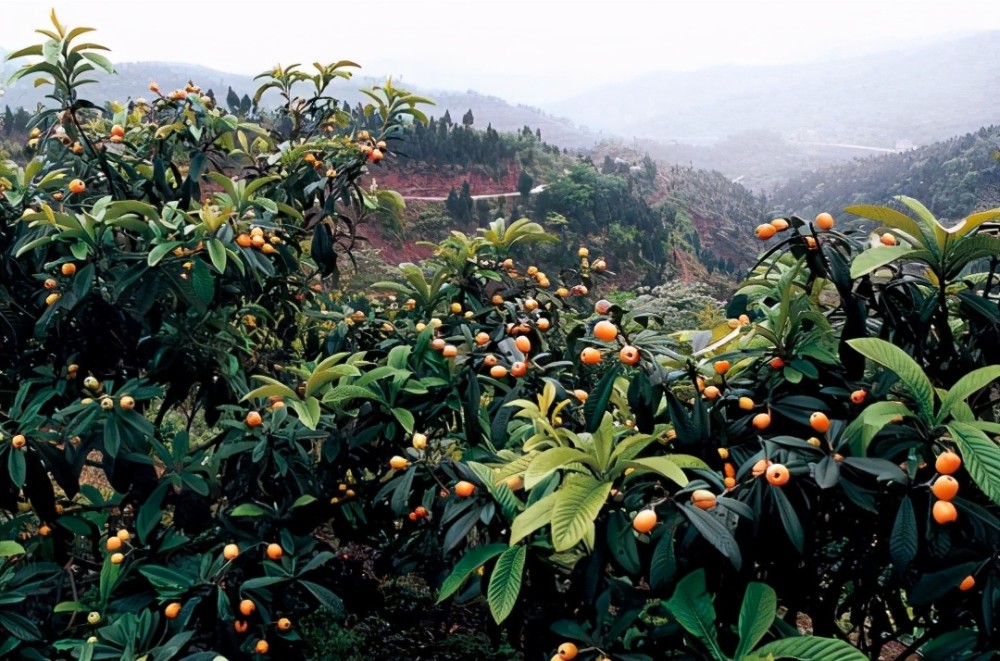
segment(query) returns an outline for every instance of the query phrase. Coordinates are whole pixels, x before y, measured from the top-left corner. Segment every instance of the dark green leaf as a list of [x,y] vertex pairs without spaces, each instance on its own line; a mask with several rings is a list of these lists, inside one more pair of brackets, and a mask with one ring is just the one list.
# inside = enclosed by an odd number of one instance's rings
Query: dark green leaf
[[776,616],[777,610],[777,597],[775,591],[766,584],[755,582],[750,582],[747,587],[742,604],[739,617],[738,630],[740,638],[735,657],[740,658],[752,650],[769,630]]
[[713,658],[719,661],[726,661],[727,657],[722,652],[719,646],[715,626],[716,613],[712,602],[712,598],[706,591],[704,569],[699,569],[680,579],[672,596],[664,605],[682,627],[708,647]]
[[521,544],[507,549],[502,553],[497,561],[490,579],[487,594],[487,598],[493,618],[499,624],[507,618],[515,606],[520,591],[527,548]]

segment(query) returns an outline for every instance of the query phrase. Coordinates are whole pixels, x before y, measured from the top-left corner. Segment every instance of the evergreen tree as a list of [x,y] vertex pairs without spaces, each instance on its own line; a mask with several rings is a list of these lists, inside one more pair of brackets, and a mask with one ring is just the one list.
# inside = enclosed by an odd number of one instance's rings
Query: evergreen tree
[[527,197],[533,187],[533,179],[526,171],[522,170],[518,176],[517,185],[517,190],[522,196]]
[[461,205],[458,194],[455,188],[452,186],[445,202],[445,206],[447,211],[452,218],[460,219],[461,211]]
[[468,181],[464,180],[462,186],[462,190],[459,197],[460,213],[459,220],[468,222],[472,219],[474,204],[471,195],[471,188]]
[[462,122],[463,126],[470,127],[474,124],[474,119],[473,114],[471,108],[463,116]]

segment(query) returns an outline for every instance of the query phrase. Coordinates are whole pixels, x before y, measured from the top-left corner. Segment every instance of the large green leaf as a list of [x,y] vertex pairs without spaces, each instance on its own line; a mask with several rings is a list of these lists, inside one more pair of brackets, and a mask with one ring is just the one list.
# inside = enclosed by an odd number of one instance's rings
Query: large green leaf
[[912,210],[924,225],[932,234],[936,241],[938,249],[943,252],[949,238],[946,230],[932,213],[922,203],[915,199],[904,195],[899,195],[894,198]]
[[552,493],[532,504],[515,518],[511,526],[510,545],[515,544],[532,533],[550,523],[552,511],[555,504],[557,493]]
[[513,609],[520,591],[527,547],[519,545],[509,548],[501,554],[495,566],[488,586],[487,597],[491,613],[498,624],[504,621],[509,615]]
[[874,205],[856,205],[845,208],[846,212],[876,221],[907,233],[918,241],[922,239],[936,248],[932,235],[922,229],[918,223],[911,217],[892,208]]
[[620,372],[620,363],[616,365],[607,371],[593,389],[584,406],[584,413],[586,424],[586,431],[593,432],[599,428],[606,412],[615,387],[615,382]]
[[850,277],[854,279],[861,277],[897,260],[904,258],[916,252],[925,252],[906,246],[896,245],[898,246],[881,246],[874,248],[870,248],[854,258],[851,264]]
[[918,531],[916,517],[912,503],[909,497],[905,497],[901,502],[895,518],[889,545],[890,555],[895,569],[900,575],[905,571],[916,556],[918,551]]
[[990,365],[973,371],[966,374],[957,381],[942,399],[940,408],[937,415],[937,420],[939,424],[943,422],[956,404],[964,401],[971,395],[1000,377],[1000,365]]
[[994,503],[1000,506],[1000,447],[981,430],[969,424],[955,421],[947,425],[958,447],[966,468],[973,480]]
[[504,552],[509,547],[502,543],[494,543],[469,549],[442,584],[438,596],[437,603],[440,603],[452,595],[462,586],[469,576],[486,562]]
[[800,636],[774,641],[759,648],[752,653],[740,658],[739,661],[771,661],[782,658],[795,659],[802,661],[867,661],[868,657],[850,644],[840,640],[808,636]]
[[664,605],[682,627],[700,640],[707,646],[713,657],[719,661],[728,661],[718,644],[715,622],[716,615],[711,596],[707,593],[704,569],[699,569],[680,579],[672,596]]
[[739,617],[738,628],[740,639],[735,656],[739,658],[748,653],[753,649],[770,628],[776,616],[777,610],[777,599],[775,591],[769,586],[763,583],[751,582],[747,587],[743,600]]
[[776,488],[771,491],[775,501],[782,523],[789,538],[793,545],[800,554],[804,551],[804,532],[797,513],[784,491],[780,488]]
[[876,338],[858,338],[847,341],[851,347],[869,359],[895,372],[916,402],[922,418],[926,423],[932,421],[934,413],[934,392],[931,382],[918,364],[902,349],[886,341]]
[[714,512],[709,512],[701,509],[688,502],[678,508],[681,513],[687,518],[703,537],[726,557],[727,557],[737,570],[742,566],[742,554],[739,545],[730,530],[722,523]]
[[671,480],[681,487],[687,486],[689,480],[681,468],[668,456],[658,456],[636,459],[634,459],[627,464],[642,470],[653,471]]
[[325,393],[322,399],[323,403],[332,406],[339,406],[354,399],[362,399],[373,400],[386,403],[382,395],[362,386],[352,385],[339,385]]
[[311,430],[315,430],[317,428],[321,415],[320,401],[314,397],[307,397],[306,399],[293,401],[291,403],[292,408],[296,411],[300,421],[304,426]]
[[593,457],[579,449],[568,447],[555,447],[538,454],[529,464],[524,476],[525,488],[530,490],[546,477],[556,470],[564,468],[574,463],[582,463],[594,467],[596,463]]
[[0,557],[6,557],[14,555],[20,555],[25,553],[25,549],[17,542],[10,540],[0,540]]
[[564,481],[557,492],[551,515],[551,526],[553,546],[557,552],[569,550],[580,541],[593,533],[595,521],[606,501],[612,485],[610,482],[600,482],[588,476],[578,475],[570,475]]
[[993,209],[974,213],[947,229],[948,233],[958,237],[965,236],[972,232],[982,224],[995,220],[1000,219],[1000,208]]

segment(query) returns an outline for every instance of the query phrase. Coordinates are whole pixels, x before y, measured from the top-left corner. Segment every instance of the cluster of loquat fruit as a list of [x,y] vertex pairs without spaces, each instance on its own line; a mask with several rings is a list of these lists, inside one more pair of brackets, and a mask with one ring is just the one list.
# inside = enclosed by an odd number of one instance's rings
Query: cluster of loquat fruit
[[49,292],[46,296],[45,303],[48,306],[55,304],[61,297],[59,276],[70,278],[76,274],[77,270],[76,264],[72,262],[64,262],[59,268],[59,274],[52,276],[45,277],[43,284],[43,289]]
[[265,233],[264,229],[258,226],[250,228],[249,233],[240,233],[235,240],[238,246],[245,249],[249,248],[258,250],[264,254],[269,255],[277,253],[276,245],[282,243],[282,239],[273,232]]
[[[239,612],[243,619],[236,619],[233,623],[233,630],[240,634],[246,634],[250,628],[249,620],[257,610],[255,602],[248,598],[242,598],[237,607]],[[265,557],[269,560],[279,563],[285,552],[279,543],[267,543],[265,550]],[[241,554],[241,550],[236,543],[227,543],[222,550],[223,559],[228,563],[235,561]],[[281,617],[271,623],[276,630],[283,633],[291,630],[293,625],[290,619],[286,617]],[[254,652],[261,655],[267,654],[271,646],[265,638],[261,638],[254,644]],[[167,609],[176,605],[176,612],[180,612],[180,604],[169,604]]]

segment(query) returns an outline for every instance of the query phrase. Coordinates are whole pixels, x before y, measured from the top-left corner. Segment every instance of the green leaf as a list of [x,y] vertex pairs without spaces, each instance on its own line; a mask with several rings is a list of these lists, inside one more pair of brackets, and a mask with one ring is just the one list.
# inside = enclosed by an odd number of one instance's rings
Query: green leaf
[[304,400],[298,400],[291,403],[292,408],[295,410],[302,424],[311,430],[315,430],[320,420],[321,414],[320,404],[319,400],[314,397],[308,397]]
[[798,516],[787,496],[781,488],[775,488],[770,492],[773,494],[779,513],[780,518],[787,534],[793,545],[800,554],[804,551],[804,533]]
[[968,235],[982,224],[995,220],[1000,219],[1000,208],[995,208],[989,210],[973,213],[953,226],[947,229],[948,233],[959,237]]
[[740,548],[732,533],[719,519],[715,514],[701,509],[688,502],[678,508],[684,514],[701,535],[731,562],[737,570],[742,566],[742,556]]
[[594,531],[594,522],[605,504],[612,485],[610,482],[600,482],[588,476],[578,475],[568,475],[556,493],[556,497],[551,516],[551,526],[553,546],[557,552],[569,550],[586,537],[592,536]]
[[224,244],[217,239],[211,238],[206,243],[207,249],[214,268],[221,274],[225,272],[227,263],[227,252]]
[[936,241],[939,250],[943,252],[948,239],[947,231],[936,218],[922,203],[915,199],[904,195],[898,195],[893,198],[900,202],[912,210],[923,223],[929,232],[931,232]]
[[929,242],[933,237],[924,232],[916,221],[911,217],[894,209],[885,206],[867,205],[856,205],[845,208],[846,212],[876,221],[902,231],[919,241],[922,237],[925,242]]
[[930,381],[924,372],[911,356],[898,347],[878,338],[858,338],[847,341],[851,347],[874,362],[887,368],[896,373],[911,395],[915,400],[922,418],[926,422],[933,420],[934,410],[934,391]]
[[487,598],[493,618],[498,624],[504,621],[512,611],[516,603],[520,591],[526,556],[526,546],[519,545],[509,548],[501,554],[494,568],[488,587]]
[[947,425],[956,443],[967,470],[975,483],[994,504],[1000,505],[1000,447],[981,430],[969,424],[955,421]]
[[259,387],[251,391],[240,400],[245,401],[250,399],[276,396],[282,398],[297,399],[297,393],[286,385],[278,383]]
[[555,447],[544,451],[537,455],[528,466],[524,476],[525,488],[529,490],[533,488],[546,477],[553,472],[575,463],[581,463],[594,467],[595,461],[592,456],[579,449],[568,447]]
[[719,646],[715,626],[716,615],[711,596],[707,593],[704,570],[700,568],[680,579],[672,596],[665,604],[667,609],[684,629],[704,643],[711,653],[713,658],[719,661],[728,661]]
[[414,432],[415,420],[413,414],[407,409],[399,407],[395,407],[391,411],[393,415],[407,433],[411,434]]
[[170,485],[170,481],[164,480],[157,487],[152,494],[142,505],[139,510],[136,527],[137,533],[141,542],[145,543],[149,543],[150,539],[150,535],[160,522],[163,513],[161,506],[164,497]]
[[12,448],[8,454],[8,470],[12,483],[19,489],[24,486],[26,479],[26,464],[24,452],[20,450],[15,450]]
[[556,498],[556,493],[551,493],[532,504],[515,518],[511,525],[510,544],[513,545],[544,526],[550,524],[552,511]]
[[54,613],[90,611],[92,609],[86,604],[78,601],[66,601],[58,603],[53,609]]
[[907,497],[901,501],[894,523],[889,544],[890,555],[895,569],[900,575],[905,571],[916,556],[918,551],[918,533],[917,522],[911,499]]
[[167,567],[156,565],[146,565],[139,568],[139,572],[145,576],[158,592],[170,591],[173,594],[178,594],[190,588],[193,582],[191,577],[174,570]]
[[159,244],[150,251],[147,257],[147,264],[152,267],[156,265],[176,248],[182,245],[182,242],[176,241],[170,241],[168,242]]
[[11,610],[4,610],[0,612],[0,626],[10,632],[14,637],[27,641],[40,640],[42,637],[42,633],[34,622],[27,617]]
[[620,365],[615,365],[604,374],[591,393],[584,405],[584,412],[586,423],[586,431],[593,432],[599,428],[614,390],[616,378],[620,372]]
[[868,274],[888,264],[917,252],[924,252],[908,246],[898,245],[894,246],[881,246],[867,249],[856,257],[851,263],[850,278],[855,279]]
[[362,399],[373,400],[385,403],[384,398],[380,395],[365,387],[353,385],[339,385],[324,394],[323,399],[323,403],[331,406],[339,406],[353,399]]
[[321,605],[339,617],[344,611],[343,601],[333,592],[327,588],[312,581],[298,580],[299,584],[309,590]]
[[976,561],[970,561],[941,570],[924,574],[912,589],[908,591],[908,603],[914,606],[921,607],[926,606],[937,600],[949,592],[957,589],[963,579],[974,572],[981,564]]
[[317,501],[317,498],[309,494],[303,494],[294,501],[290,507],[290,509],[293,509],[307,505]]
[[280,396],[284,398],[297,399],[297,393],[289,387],[276,379],[262,375],[254,375],[252,379],[265,383],[266,386],[254,390],[242,397],[240,401],[246,401],[253,398],[260,397]]
[[797,659],[801,661],[867,661],[868,657],[856,648],[845,641],[809,636],[800,636],[773,641],[759,648],[752,653],[743,657],[738,661],[772,661],[779,658]]
[[258,517],[266,514],[266,510],[257,505],[249,503],[245,503],[236,507],[230,512],[230,516],[235,517]]
[[671,526],[665,529],[655,547],[651,561],[649,574],[651,587],[658,589],[665,586],[672,577],[676,571],[676,560],[674,548],[676,528]]
[[646,458],[634,459],[627,464],[640,469],[655,472],[666,478],[671,480],[679,486],[686,487],[689,481],[686,475],[678,464],[673,461],[671,457],[667,456],[656,456]]
[[0,540],[0,557],[6,557],[25,554],[25,550],[21,544],[11,540]]
[[438,596],[437,603],[441,603],[452,595],[463,585],[470,575],[485,563],[508,549],[508,545],[501,543],[495,543],[487,545],[470,548],[456,564],[452,571],[442,584]]
[[83,52],[82,55],[109,74],[114,74],[115,72],[113,65],[110,60],[106,57],[97,53],[89,52]]
[[748,653],[753,649],[770,628],[776,616],[777,610],[777,600],[775,591],[768,585],[756,582],[750,582],[747,587],[743,600],[739,617],[738,630],[740,638],[735,657],[739,658]]
[[343,365],[332,365],[324,367],[322,362],[307,380],[305,392],[305,396],[311,396],[325,385],[333,381],[349,376],[358,376],[362,373],[356,366],[347,364]]
[[215,281],[209,269],[203,260],[195,260],[191,275],[191,280],[192,288],[199,301],[206,307],[211,303],[214,297],[215,289]]
[[943,422],[956,404],[964,401],[970,396],[1000,377],[1000,365],[993,365],[980,368],[966,374],[957,381],[942,399],[940,408],[937,415],[937,420],[939,424]]

